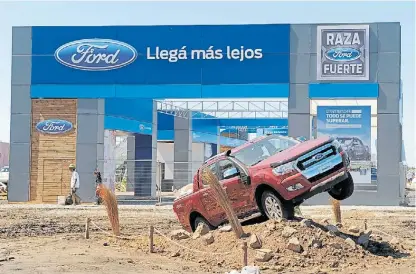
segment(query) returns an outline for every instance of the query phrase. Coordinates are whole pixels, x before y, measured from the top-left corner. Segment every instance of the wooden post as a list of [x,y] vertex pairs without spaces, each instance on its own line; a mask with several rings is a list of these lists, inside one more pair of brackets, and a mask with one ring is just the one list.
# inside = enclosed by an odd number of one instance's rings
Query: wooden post
[[154,227],[151,225],[149,229],[149,249],[150,253],[154,253],[154,247],[153,249],[154,245],[153,237],[154,235]]
[[365,218],[364,223],[364,229],[367,230],[367,221]]
[[86,219],[85,230],[85,239],[89,239],[89,230],[90,222],[90,218],[87,217]]
[[247,266],[248,264],[248,255],[247,251],[248,251],[247,243],[248,242],[244,241],[242,246],[243,252],[243,267]]

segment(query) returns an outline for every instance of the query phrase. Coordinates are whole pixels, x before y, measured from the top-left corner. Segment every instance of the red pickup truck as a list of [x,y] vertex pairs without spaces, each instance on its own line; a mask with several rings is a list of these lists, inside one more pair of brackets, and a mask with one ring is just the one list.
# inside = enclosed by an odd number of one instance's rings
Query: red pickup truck
[[173,205],[173,209],[179,221],[187,231],[194,231],[199,223],[204,223],[212,229],[226,222],[226,215],[217,200],[213,191],[201,176],[203,169],[210,169],[217,177],[227,194],[232,206],[239,218],[247,217],[258,212],[270,219],[284,218],[289,219],[294,216],[294,207],[300,204],[305,200],[317,194],[327,191],[334,199],[343,200],[351,196],[354,190],[354,183],[349,171],[350,167],[350,161],[347,154],[338,141],[329,137],[323,137],[313,140],[301,142],[293,138],[277,135],[270,135],[261,137],[226,152],[210,158],[202,165],[194,176],[192,192],[176,199]]

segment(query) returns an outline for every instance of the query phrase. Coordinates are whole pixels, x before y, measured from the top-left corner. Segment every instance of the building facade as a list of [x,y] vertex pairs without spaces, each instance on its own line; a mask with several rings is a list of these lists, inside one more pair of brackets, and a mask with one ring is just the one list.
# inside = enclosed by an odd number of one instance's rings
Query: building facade
[[[69,191],[69,172],[65,169],[71,163],[76,163],[81,180],[80,194],[83,201],[92,201],[94,196],[94,180],[92,171],[96,168],[104,169],[105,129],[134,132],[127,157],[132,160],[145,160],[149,162],[136,162],[134,168],[143,168],[149,171],[149,176],[134,182],[136,195],[153,196],[156,190],[154,174],[159,126],[156,100],[168,99],[257,98],[285,98],[288,103],[288,135],[315,138],[325,128],[367,128],[369,142],[352,151],[357,157],[357,174],[368,176],[370,168],[373,176],[369,184],[357,184],[355,194],[344,204],[377,205],[398,205],[400,201],[400,169],[402,138],[400,103],[400,66],[401,30],[400,23],[382,23],[361,24],[291,24],[203,26],[114,26],[92,27],[14,27],[13,32],[9,202],[55,202],[57,196]],[[189,162],[192,148],[192,122],[190,117],[174,117],[174,162]],[[312,199],[308,203],[327,204],[325,193]],[[353,100],[367,109],[348,108]],[[345,109],[327,110],[323,106],[341,106]],[[327,118],[323,127],[319,119],[320,114]],[[363,153],[369,154],[368,158],[358,158]],[[362,119],[357,124],[349,121]]]

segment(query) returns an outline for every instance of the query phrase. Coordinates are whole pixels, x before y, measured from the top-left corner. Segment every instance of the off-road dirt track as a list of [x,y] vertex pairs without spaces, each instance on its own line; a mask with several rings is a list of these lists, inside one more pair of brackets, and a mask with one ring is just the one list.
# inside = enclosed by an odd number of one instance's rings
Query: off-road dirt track
[[[212,245],[204,246],[200,241],[189,239],[178,243],[192,249],[207,252],[207,254],[189,250],[179,247],[159,236],[155,236],[155,253],[148,253],[148,236],[150,224],[167,236],[172,230],[181,228],[174,215],[171,206],[156,207],[152,206],[119,206],[121,233],[133,240],[115,239],[104,233],[112,233],[104,206],[76,206],[14,205],[2,204],[0,208],[0,274],[14,273],[27,274],[86,273],[90,274],[107,273],[144,273],[151,274],[174,273],[223,273],[236,269],[241,269],[242,259],[241,242],[236,241],[232,232],[226,233],[214,232],[215,241]],[[344,243],[344,239],[337,236],[329,237],[326,231],[320,232],[318,228],[309,228],[301,227],[298,221],[279,223],[273,232],[265,231],[270,222],[257,223],[251,220],[243,226],[245,232],[261,235],[264,246],[273,250],[274,258],[266,263],[254,262],[255,250],[249,250],[249,265],[260,265],[262,273],[350,273],[371,274],[376,273],[406,274],[415,273],[415,208],[385,207],[342,207],[343,232],[353,225],[363,230],[365,219],[374,239],[372,250],[360,248],[349,248]],[[302,254],[293,252],[285,248],[287,240],[281,237],[281,230],[286,226],[297,228],[297,236],[306,250]],[[330,206],[320,207],[301,207],[303,216],[311,219],[318,224],[323,224],[326,218],[333,224]],[[324,247],[318,250],[307,246],[307,242],[317,233],[321,235]],[[90,239],[84,239],[84,229],[87,216],[105,232],[91,225]],[[396,237],[400,242],[389,247],[392,237]],[[332,248],[333,243],[340,243],[340,248]],[[228,252],[233,254],[221,255],[213,254]]]

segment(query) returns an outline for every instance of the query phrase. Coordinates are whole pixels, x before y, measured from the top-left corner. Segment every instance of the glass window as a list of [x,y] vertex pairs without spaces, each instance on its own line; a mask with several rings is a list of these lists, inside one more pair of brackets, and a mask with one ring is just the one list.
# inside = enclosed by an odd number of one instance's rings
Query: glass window
[[[215,176],[217,176],[217,172],[216,163],[212,164],[204,168],[208,168]],[[201,180],[202,184],[204,187],[208,187],[209,185],[204,179],[204,178],[201,172],[200,176],[201,176]],[[203,169],[201,169],[201,171],[202,173]]]
[[[236,167],[232,161],[228,160],[223,160],[219,162],[219,176],[220,176],[219,180],[229,179],[233,177],[237,176],[237,171]],[[229,178],[226,178],[227,177]]]
[[5,167],[1,168],[0,172],[9,172],[9,168],[8,167]]
[[281,136],[270,136],[254,143],[253,144],[242,149],[236,152],[233,156],[243,163],[248,166],[252,166],[273,155],[282,151],[299,143],[300,142],[292,138]]

